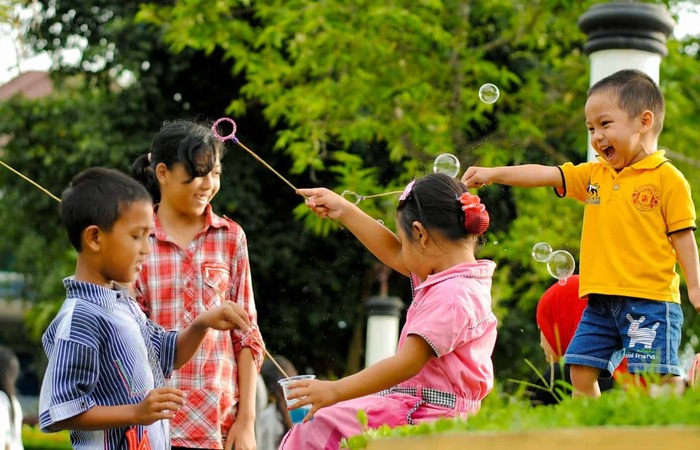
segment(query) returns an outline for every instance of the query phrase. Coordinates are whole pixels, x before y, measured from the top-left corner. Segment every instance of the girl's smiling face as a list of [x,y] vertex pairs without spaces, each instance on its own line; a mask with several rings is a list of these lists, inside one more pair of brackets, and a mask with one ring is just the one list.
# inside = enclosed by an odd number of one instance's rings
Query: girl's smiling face
[[591,137],[591,144],[597,153],[614,168],[618,171],[639,161],[648,155],[643,137],[650,132],[653,121],[653,114],[648,110],[636,117],[630,117],[627,112],[620,107],[614,95],[604,91],[593,93],[588,99],[585,106],[586,125]]
[[217,159],[212,170],[204,176],[191,178],[183,164],[177,163],[169,171],[164,164],[162,170],[158,173],[161,193],[161,203],[166,203],[181,214],[186,216],[197,217],[203,215],[207,206],[218,192],[220,188],[221,162]]

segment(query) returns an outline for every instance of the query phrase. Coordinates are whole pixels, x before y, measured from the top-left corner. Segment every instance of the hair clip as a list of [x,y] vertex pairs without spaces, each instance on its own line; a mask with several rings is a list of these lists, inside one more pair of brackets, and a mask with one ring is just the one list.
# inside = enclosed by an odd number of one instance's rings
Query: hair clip
[[481,212],[485,210],[485,205],[481,202],[479,197],[468,192],[464,192],[456,199],[462,204],[461,208],[464,212],[469,209],[474,209],[478,212]]
[[461,204],[461,206],[464,216],[464,227],[468,234],[482,235],[488,228],[490,223],[490,218],[485,206],[480,200],[478,196],[470,194],[469,192],[464,192],[455,199]]
[[413,187],[415,183],[415,180],[412,180],[405,188],[401,195],[398,202],[402,202],[406,200],[412,192]]

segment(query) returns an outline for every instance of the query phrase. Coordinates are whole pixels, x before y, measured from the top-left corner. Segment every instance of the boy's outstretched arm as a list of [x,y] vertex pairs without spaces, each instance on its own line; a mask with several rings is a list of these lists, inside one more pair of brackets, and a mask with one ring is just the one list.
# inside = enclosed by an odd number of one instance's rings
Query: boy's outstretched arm
[[694,235],[694,231],[690,229],[671,234],[670,238],[686,281],[690,302],[700,314],[700,265],[696,241]]
[[157,388],[150,391],[144,400],[137,404],[129,405],[105,406],[96,405],[82,413],[56,423],[49,427],[51,431],[70,430],[79,430],[90,431],[139,425],[149,425],[159,420],[166,419],[173,419],[176,413],[184,403],[184,393],[176,388]]
[[553,187],[559,189],[563,187],[562,175],[560,169],[555,166],[548,166],[530,164],[526,165],[493,167],[490,168],[473,166],[468,168],[462,176],[461,181],[469,188],[480,187],[493,183],[523,187]]
[[209,328],[220,330],[229,330],[237,328],[247,331],[251,330],[250,320],[246,311],[234,302],[228,300],[219,306],[206,311],[197,316],[192,323],[178,334],[174,368],[179,369],[193,357],[204,338]]
[[401,252],[401,244],[397,236],[390,230],[365,213],[358,207],[336,193],[325,188],[312,188],[310,189],[300,189],[296,192],[305,197],[307,206],[319,217],[340,220],[367,249],[385,264],[400,273],[408,275],[409,271],[402,259]]

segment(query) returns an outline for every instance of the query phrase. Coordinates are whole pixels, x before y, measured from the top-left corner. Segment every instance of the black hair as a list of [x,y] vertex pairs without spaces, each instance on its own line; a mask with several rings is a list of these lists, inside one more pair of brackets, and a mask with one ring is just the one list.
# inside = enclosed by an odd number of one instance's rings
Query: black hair
[[[286,405],[286,400],[284,397],[283,389],[277,382],[285,377],[270,359],[266,358],[263,363],[260,373],[262,377],[268,393],[273,399],[276,405],[279,414],[288,419],[289,415]],[[274,359],[289,376],[294,376],[298,373],[294,365],[286,357],[279,355],[273,355]],[[289,429],[286,419],[284,422],[285,433]]]
[[16,382],[19,376],[20,368],[18,358],[12,350],[4,346],[0,346],[0,391],[4,392],[10,400],[10,411],[12,420],[14,424],[15,413],[12,399],[16,396],[15,387]]
[[450,241],[454,242],[470,237],[476,237],[484,232],[488,224],[488,214],[485,210],[479,214],[485,218],[477,216],[465,218],[465,213],[462,209],[462,205],[458,199],[463,193],[468,192],[464,184],[449,176],[441,173],[434,173],[416,180],[406,198],[400,201],[397,210],[397,221],[408,238],[413,240],[412,225],[414,221],[420,222],[428,232],[436,231]]
[[608,93],[614,96],[617,100],[619,107],[631,117],[639,116],[645,110],[650,110],[654,115],[653,131],[658,135],[662,132],[665,113],[665,103],[663,95],[657,83],[648,75],[640,70],[632,69],[625,69],[614,73],[596,82],[588,91],[588,97],[596,93]]
[[155,172],[155,167],[160,163],[165,164],[168,169],[172,171],[174,164],[182,164],[190,178],[187,182],[191,182],[194,178],[203,176],[210,173],[218,159],[222,158],[225,152],[225,146],[213,133],[210,126],[188,120],[166,121],[152,141],[150,153],[139,156],[132,165],[132,175],[145,186],[151,195],[154,203],[160,202],[161,195],[158,181]]
[[69,187],[63,192],[60,207],[60,215],[70,241],[73,246],[79,253],[82,249],[81,236],[84,230],[91,225],[95,225],[105,232],[110,232],[126,208],[132,204],[140,201],[151,202],[151,197],[145,188],[135,180],[124,173],[111,169],[98,167],[85,170],[74,177]]

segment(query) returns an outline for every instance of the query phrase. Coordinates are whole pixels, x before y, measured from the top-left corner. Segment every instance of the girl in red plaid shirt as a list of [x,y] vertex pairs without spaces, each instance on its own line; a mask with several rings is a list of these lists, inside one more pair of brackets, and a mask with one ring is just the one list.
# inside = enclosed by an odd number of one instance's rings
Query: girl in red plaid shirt
[[167,329],[185,328],[199,313],[227,301],[234,301],[248,312],[254,330],[252,334],[237,331],[208,333],[199,350],[187,364],[173,374],[170,385],[186,392],[186,404],[171,422],[172,448],[225,449],[247,450],[255,448],[254,428],[256,379],[263,359],[263,341],[255,325],[257,321],[245,233],[238,224],[213,213],[210,202],[220,189],[221,161],[225,148],[207,126],[189,121],[167,122],[153,139],[151,152],[138,158],[132,168],[134,175],[149,189],[155,204],[154,224],[149,240],[151,252],[135,284],[136,297],[145,313],[153,320]]

